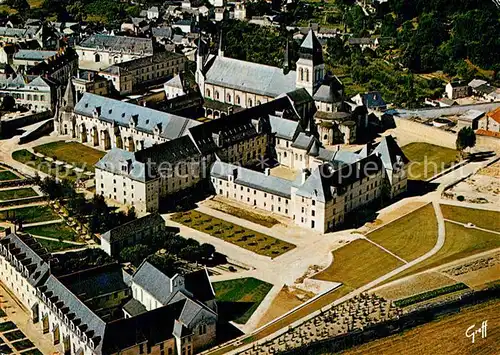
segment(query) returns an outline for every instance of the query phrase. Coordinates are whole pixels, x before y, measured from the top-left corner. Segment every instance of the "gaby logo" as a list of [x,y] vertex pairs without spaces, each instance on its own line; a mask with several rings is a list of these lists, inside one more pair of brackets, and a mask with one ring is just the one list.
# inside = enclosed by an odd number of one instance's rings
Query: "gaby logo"
[[468,338],[472,338],[472,344],[475,344],[476,334],[481,334],[482,339],[486,338],[487,334],[487,320],[486,320],[482,322],[480,327],[476,328],[476,325],[474,324],[467,328],[465,335]]

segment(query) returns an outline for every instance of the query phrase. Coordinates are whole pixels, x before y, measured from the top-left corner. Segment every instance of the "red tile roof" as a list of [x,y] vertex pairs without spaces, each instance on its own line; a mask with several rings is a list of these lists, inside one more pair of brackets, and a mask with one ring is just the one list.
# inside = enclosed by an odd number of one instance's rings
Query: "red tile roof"
[[478,129],[476,132],[477,135],[489,136],[493,137],[500,138],[500,132],[496,132],[484,130],[482,129]]
[[488,113],[487,116],[491,118],[497,122],[500,123],[500,107]]

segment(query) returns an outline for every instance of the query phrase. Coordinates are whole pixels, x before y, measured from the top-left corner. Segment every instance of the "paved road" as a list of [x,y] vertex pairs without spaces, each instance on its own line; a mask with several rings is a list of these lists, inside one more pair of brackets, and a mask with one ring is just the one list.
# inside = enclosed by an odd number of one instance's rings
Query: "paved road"
[[388,111],[392,112],[399,117],[404,118],[418,117],[427,118],[437,118],[442,116],[455,115],[459,115],[464,113],[467,111],[472,109],[485,112],[488,112],[500,107],[500,102],[495,102],[491,103],[486,103],[470,105],[461,105],[449,107],[439,108],[427,108],[410,110],[402,109],[398,109]]

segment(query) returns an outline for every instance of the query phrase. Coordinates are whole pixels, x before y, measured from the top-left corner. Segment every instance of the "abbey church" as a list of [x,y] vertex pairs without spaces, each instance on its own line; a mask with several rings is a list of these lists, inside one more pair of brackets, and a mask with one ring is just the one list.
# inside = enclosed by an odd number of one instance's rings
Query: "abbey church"
[[225,57],[224,55],[222,33],[217,55],[208,53],[208,46],[200,39],[197,57],[196,81],[205,98],[224,103],[249,108],[270,101],[283,94],[302,88],[306,89],[314,99],[317,110],[325,112],[335,112],[342,101],[343,93],[342,84],[337,77],[330,77],[326,75],[321,44],[311,28],[302,43],[299,52],[299,58],[296,64],[297,71],[289,70],[288,57],[288,47],[285,53],[285,65],[281,68]]

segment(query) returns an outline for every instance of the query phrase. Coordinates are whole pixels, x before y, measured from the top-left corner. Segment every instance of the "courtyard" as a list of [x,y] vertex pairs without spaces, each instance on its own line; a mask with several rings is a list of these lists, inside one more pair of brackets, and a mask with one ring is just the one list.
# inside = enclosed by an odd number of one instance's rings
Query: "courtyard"
[[274,258],[279,256],[295,248],[295,245],[279,239],[260,233],[203,213],[195,210],[177,213],[171,216],[171,220],[223,240],[261,255],[268,256]]

